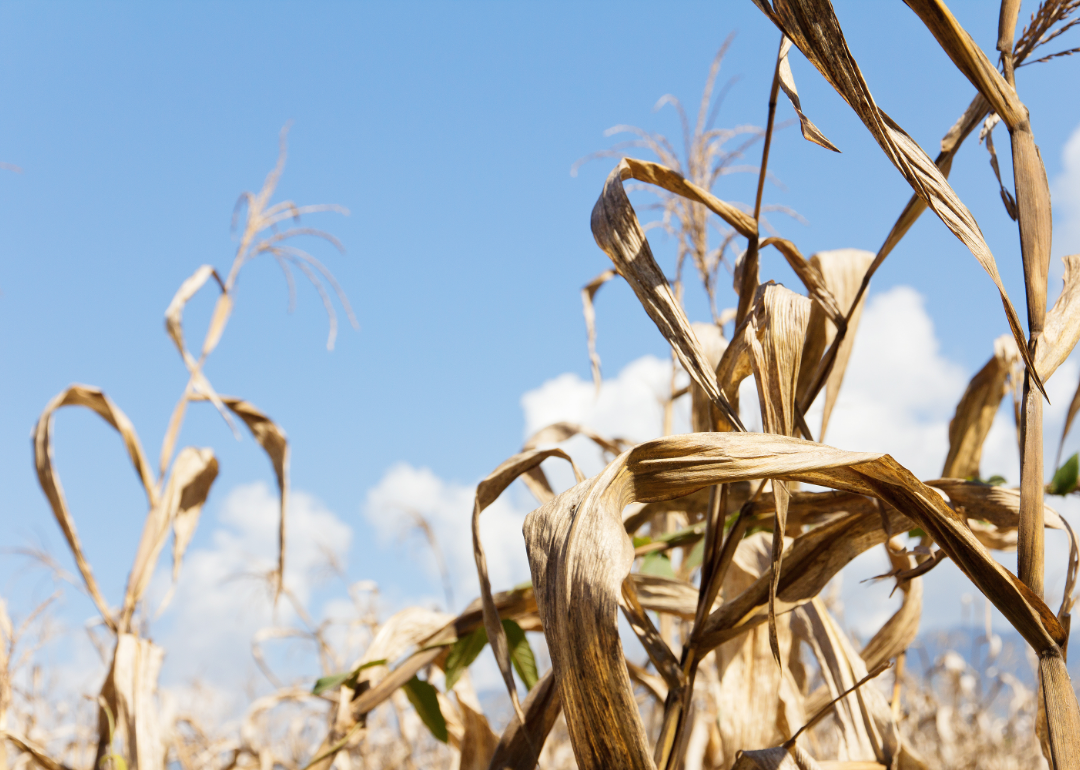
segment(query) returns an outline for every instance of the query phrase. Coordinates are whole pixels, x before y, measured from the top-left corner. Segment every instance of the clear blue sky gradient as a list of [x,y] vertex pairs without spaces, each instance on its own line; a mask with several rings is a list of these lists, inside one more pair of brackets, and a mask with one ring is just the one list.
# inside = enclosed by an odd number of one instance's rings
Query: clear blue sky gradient
[[[779,33],[748,2],[652,3],[4,3],[0,8],[0,160],[21,167],[22,173],[0,172],[0,479],[4,492],[0,548],[41,543],[69,564],[63,542],[33,475],[28,433],[46,402],[72,381],[101,386],[132,419],[153,462],[186,371],[163,330],[163,311],[181,281],[204,262],[227,269],[233,254],[229,215],[240,191],[257,189],[276,158],[278,130],[292,120],[289,161],[279,193],[300,203],[340,203],[352,214],[310,217],[346,243],[346,256],[312,245],[350,295],[362,331],[342,328],[334,353],[325,351],[326,321],[316,294],[301,280],[297,310],[289,316],[285,283],[276,266],[264,258],[242,273],[235,315],[207,371],[219,391],[248,398],[284,426],[292,442],[292,484],[317,496],[357,531],[350,576],[378,580],[388,567],[357,512],[365,494],[396,461],[429,467],[441,477],[472,484],[519,448],[522,439],[521,394],[560,372],[589,372],[578,289],[610,264],[590,236],[589,214],[614,159],[593,161],[571,178],[571,163],[612,143],[601,132],[623,122],[679,137],[674,111],[651,109],[668,92],[695,109],[711,58],[728,34],[737,33],[720,78],[738,77],[720,111],[718,125],[762,124]],[[808,224],[777,215],[772,222],[805,253],[848,246],[876,250],[911,193],[851,111],[799,54],[791,62],[807,113],[844,152],[837,156],[805,142],[793,126],[776,137],[766,202],[797,209]],[[878,101],[930,154],[975,93],[902,2],[837,2],[850,44]],[[56,460],[88,554],[108,597],[118,600],[141,529],[146,504],[114,433],[92,415],[68,410],[58,418]],[[906,283],[924,294],[947,356],[974,371],[1006,324],[994,287],[967,250],[933,216],[924,216],[875,277],[875,290]],[[1005,218],[984,150],[972,138],[960,153],[952,174],[956,189],[980,221],[1020,315],[1024,297],[1016,226]],[[1062,145],[1080,122],[1080,103],[1062,85],[1076,82],[1076,61],[1066,60],[1019,71],[1018,79],[1051,180],[1060,172]],[[665,345],[625,285],[604,290],[598,302],[601,350],[608,373],[646,353],[664,355]],[[188,420],[183,443],[215,447],[222,469],[208,512],[237,484],[272,478],[266,459],[250,439],[235,443],[212,410],[202,407]],[[48,580],[24,575],[25,561],[2,555],[0,592],[18,602],[49,592]],[[992,50],[998,16],[983,3],[954,1],[953,9],[981,45]],[[211,305],[209,293],[193,301],[186,312],[189,340],[201,339]],[[715,192],[725,200],[752,201],[754,179],[746,175],[722,181]],[[766,254],[767,273],[785,280],[777,254]],[[670,269],[672,245],[659,237],[656,248]],[[700,297],[691,294],[691,316],[708,316]],[[734,297],[724,280],[721,307]],[[79,618],[92,610],[72,598]],[[211,528],[205,519],[195,546]],[[782,101],[780,119],[794,117]]]

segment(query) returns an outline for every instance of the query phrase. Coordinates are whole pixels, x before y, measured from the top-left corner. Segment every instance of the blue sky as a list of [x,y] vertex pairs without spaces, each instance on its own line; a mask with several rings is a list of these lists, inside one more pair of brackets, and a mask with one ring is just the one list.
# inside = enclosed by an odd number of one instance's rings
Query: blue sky
[[[28,433],[47,400],[73,381],[101,386],[128,415],[155,461],[169,413],[185,382],[183,365],[162,329],[163,312],[179,283],[204,262],[226,269],[233,254],[230,213],[240,191],[256,189],[275,160],[278,131],[291,120],[289,164],[278,190],[299,203],[339,203],[352,213],[310,218],[345,242],[346,255],[312,246],[344,286],[361,324],[359,334],[343,327],[333,353],[325,350],[326,319],[316,294],[301,282],[296,310],[288,315],[286,284],[271,261],[253,262],[242,274],[235,315],[206,372],[219,391],[250,399],[284,427],[292,441],[292,485],[351,527],[348,576],[380,581],[391,596],[440,595],[431,573],[408,566],[423,549],[380,534],[363,511],[391,468],[426,469],[443,484],[466,489],[519,448],[527,425],[521,397],[560,375],[589,376],[578,289],[610,264],[592,241],[588,215],[614,159],[594,160],[572,178],[571,163],[611,144],[602,131],[623,122],[679,136],[671,108],[652,113],[657,98],[672,92],[694,109],[712,56],[728,34],[736,33],[720,79],[736,78],[719,114],[718,125],[762,124],[778,34],[750,3],[100,3],[6,3],[0,7],[0,160],[22,169],[0,173],[0,398],[0,473],[5,492],[0,548],[42,545],[68,563],[63,542],[33,476]],[[807,254],[836,247],[877,249],[911,192],[844,103],[796,52],[792,63],[805,110],[844,154],[836,155],[804,142],[794,126],[776,137],[766,201],[798,210],[806,224],[778,215],[772,223]],[[836,2],[850,44],[877,100],[931,155],[974,92],[902,3]],[[875,277],[872,293],[910,286],[919,297],[937,355],[956,369],[954,393],[990,354],[992,338],[1008,331],[994,287],[967,250],[929,215],[920,221]],[[56,460],[90,560],[112,602],[118,601],[145,514],[144,500],[113,433],[94,417],[69,410],[58,418]],[[1068,59],[1022,70],[1017,78],[1055,191],[1068,188],[1064,147],[1080,122],[1080,102],[1064,96],[1077,64]],[[956,160],[951,179],[986,233],[1010,294],[1023,315],[1023,290],[1016,227],[1004,216],[985,150],[970,140]],[[273,479],[265,459],[249,437],[236,443],[211,409],[191,416],[182,443],[214,447],[223,469],[192,548],[210,549],[231,492]],[[626,287],[611,285],[598,298],[600,350],[610,376],[646,355],[664,357],[665,345]],[[53,589],[45,574],[7,552],[0,557],[0,593],[24,608]],[[991,49],[998,17],[979,2],[950,4],[977,41]],[[1080,228],[1058,209],[1057,255],[1080,251]],[[210,311],[210,296],[199,296],[186,312],[189,339],[200,339]],[[754,179],[748,175],[724,180],[714,191],[727,200],[751,201]],[[93,608],[72,593],[63,611],[80,622]],[[765,257],[765,275],[792,283],[774,253]],[[690,316],[708,317],[700,296],[690,293]],[[670,269],[672,244],[657,237],[656,249]],[[1005,131],[997,132],[1006,177],[1010,178]],[[725,280],[720,305],[734,302]],[[780,120],[794,117],[782,102]]]

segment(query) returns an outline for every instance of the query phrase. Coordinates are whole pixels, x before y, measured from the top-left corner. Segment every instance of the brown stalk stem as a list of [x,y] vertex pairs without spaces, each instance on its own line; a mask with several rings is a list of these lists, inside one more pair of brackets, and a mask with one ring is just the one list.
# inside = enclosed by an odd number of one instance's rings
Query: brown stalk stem
[[1017,547],[1018,551],[1018,577],[1037,595],[1041,597],[1044,591],[1044,528],[1043,483],[1044,475],[1042,449],[1042,398],[1039,392],[1031,387],[1030,376],[1025,373],[1021,425],[1022,452],[1021,457],[1021,500]]
[[1000,53],[1003,67],[1003,73],[1006,80],[1010,85],[1015,87],[1013,44],[1014,46],[1015,29],[1021,5],[1021,0],[1002,0],[999,15],[999,34],[997,44],[997,49]]
[[[768,162],[777,106],[779,87],[779,71],[780,59],[778,54],[769,96],[767,122],[755,201],[754,215],[756,234],[749,239],[743,263],[742,280],[739,289],[739,301],[735,325],[737,329],[749,312],[759,280],[758,266],[759,262],[758,244],[759,240],[760,220],[764,184],[766,179]],[[784,38],[781,36],[781,47]]]

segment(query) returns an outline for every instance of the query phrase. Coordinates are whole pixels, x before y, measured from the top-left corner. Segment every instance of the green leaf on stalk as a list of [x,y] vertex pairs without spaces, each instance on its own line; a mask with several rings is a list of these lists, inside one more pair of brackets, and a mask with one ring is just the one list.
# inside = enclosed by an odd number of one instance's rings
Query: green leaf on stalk
[[448,735],[446,722],[439,705],[436,689],[430,684],[420,679],[414,675],[403,687],[405,694],[421,719],[436,739],[444,743],[448,743]]
[[532,689],[537,683],[539,679],[535,657],[522,628],[514,620],[504,619],[502,622],[507,638],[511,660],[516,671],[528,690]]
[[365,663],[350,671],[333,674],[323,677],[317,680],[312,690],[312,694],[319,695],[326,691],[335,689],[343,685],[347,685],[354,688],[357,683],[359,674],[362,670],[376,666],[388,664],[386,658]]
[[640,571],[643,574],[650,574],[670,578],[675,578],[675,574],[670,559],[666,554],[659,552],[653,552],[648,554],[644,557]]
[[445,688],[448,693],[464,671],[472,664],[488,642],[486,630],[482,625],[477,630],[458,640],[452,646],[447,658],[445,668]]
[[1054,495],[1066,495],[1076,490],[1078,478],[1080,471],[1080,455],[1074,454],[1056,471],[1051,482],[1046,489],[1048,493]]

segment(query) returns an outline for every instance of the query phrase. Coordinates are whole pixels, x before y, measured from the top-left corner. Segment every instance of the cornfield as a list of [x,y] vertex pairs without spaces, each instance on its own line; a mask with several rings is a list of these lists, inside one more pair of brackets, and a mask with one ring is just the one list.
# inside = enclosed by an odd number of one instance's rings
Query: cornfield
[[[1066,658],[1080,549],[1069,522],[1044,500],[1077,491],[1079,459],[1044,463],[1043,406],[1046,384],[1080,341],[1080,254],[1065,257],[1064,286],[1053,308],[1046,308],[1052,234],[1049,184],[1014,71],[1078,51],[1043,48],[1077,24],[1078,0],[1044,0],[1017,37],[1019,0],[1001,1],[996,66],[940,0],[905,0],[978,93],[944,136],[934,160],[876,104],[828,0],[753,0],[779,35],[764,128],[715,129],[711,109],[723,48],[714,61],[695,121],[671,98],[685,129],[682,157],[664,136],[623,125],[631,139],[583,160],[617,159],[591,213],[591,233],[610,261],[582,290],[588,356],[598,392],[602,381],[594,298],[607,282],[625,280],[671,348],[673,370],[663,437],[637,444],[562,421],[538,431],[477,485],[470,526],[480,595],[458,616],[415,606],[381,620],[374,586],[349,586],[350,620],[315,620],[291,590],[286,553],[290,447],[284,430],[258,406],[218,391],[204,372],[233,314],[237,276],[252,259],[273,257],[292,285],[297,270],[315,286],[329,315],[332,347],[339,308],[356,325],[346,295],[322,262],[296,244],[301,236],[341,245],[305,219],[344,209],[272,200],[285,163],[285,133],[277,165],[257,193],[245,193],[236,211],[240,242],[228,272],[202,264],[183,282],[165,312],[167,334],[188,370],[156,464],[146,456],[133,423],[103,391],[75,384],[49,400],[32,433],[36,475],[96,609],[108,671],[98,690],[73,703],[38,668],[34,652],[49,636],[47,605],[15,624],[0,603],[0,770],[165,770],[416,768],[800,768],[1080,768],[1080,713]],[[825,443],[873,274],[927,208],[965,245],[995,284],[1011,333],[994,341],[987,364],[971,379],[949,426],[949,452],[939,478],[920,480],[886,453],[853,452]],[[183,579],[184,557],[219,471],[213,450],[178,445],[189,407],[208,401],[232,430],[246,429],[265,453],[277,479],[280,514],[277,565],[261,578],[277,602],[291,605],[302,625],[265,630],[252,642],[254,657],[278,690],[250,701],[237,724],[212,724],[196,703],[178,707],[157,691],[164,650],[151,639],[151,623],[173,594],[150,607],[147,590],[171,535],[173,588]],[[763,201],[780,92],[793,105],[808,151],[838,150],[807,116],[788,61],[795,48],[834,86],[914,192],[877,253],[843,248],[806,257],[765,218],[767,213],[795,214]],[[120,434],[149,510],[120,602],[104,596],[84,552],[53,459],[53,419],[64,406],[90,409]],[[1024,639],[1026,651],[1003,651],[988,627],[979,665],[949,648],[916,666],[924,575],[945,560],[951,560]],[[1025,286],[1026,331],[979,226],[947,180],[956,154],[977,128],[990,156],[1006,215],[1017,223]],[[857,555],[883,547],[902,606],[865,644],[857,644],[839,623],[827,586]],[[538,502],[523,524],[531,581],[517,586],[492,586],[480,530],[481,515],[517,480]],[[1012,393],[1022,470],[1018,489],[981,477],[980,458],[994,415]],[[321,668],[299,684],[278,680],[262,653],[263,641],[299,637],[315,646]],[[1066,532],[1071,555],[1059,607],[1045,602],[1044,529]],[[468,670],[489,645],[507,690],[507,713],[485,712]],[[758,147],[756,199],[748,206],[722,200],[723,181]],[[207,333],[198,349],[184,336],[184,307],[202,290],[217,294]],[[564,444],[580,435],[604,452],[605,469],[587,479]],[[691,323],[683,301],[688,263],[707,296],[710,318]],[[666,232],[678,246],[673,279],[660,268],[645,232],[652,226]],[[772,247],[802,283],[796,290],[767,279],[760,254]],[[1014,180],[1002,179],[992,137],[998,122],[1009,131]],[[1034,688],[995,664],[1007,653],[1031,662],[1038,678]],[[653,191],[660,219],[643,226],[627,194]],[[752,377],[762,431],[747,431],[739,399]],[[681,398],[690,405],[692,432],[672,435],[671,411]],[[558,491],[544,469],[568,462],[576,483]],[[722,309],[724,267],[734,279],[734,307]],[[1017,575],[1000,565],[993,551],[1018,551]],[[1068,410],[1065,435],[1080,407],[1080,386]],[[638,660],[623,647],[633,637],[648,656]],[[822,411],[819,426],[806,420],[814,404]],[[417,514],[439,559],[438,540]],[[533,649],[541,634],[549,665]],[[655,160],[625,157],[640,149]]]

